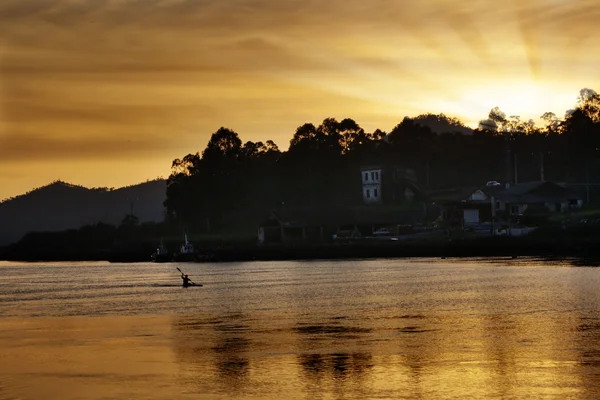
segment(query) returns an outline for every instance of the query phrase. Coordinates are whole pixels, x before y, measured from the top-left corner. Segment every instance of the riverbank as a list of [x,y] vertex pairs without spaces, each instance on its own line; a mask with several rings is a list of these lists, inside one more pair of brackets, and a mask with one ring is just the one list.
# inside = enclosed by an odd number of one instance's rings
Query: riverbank
[[[492,237],[475,239],[402,241],[358,241],[350,243],[281,245],[260,245],[244,243],[200,247],[204,250],[199,255],[199,261],[216,262],[292,260],[364,258],[443,257],[488,257],[507,256],[572,257],[600,257],[600,242],[596,240],[567,239],[543,240],[535,238]],[[153,248],[148,245],[135,247],[128,249],[88,250],[75,248],[58,250],[45,248],[32,249],[8,248],[0,255],[0,259],[11,261],[99,261],[122,262],[149,262]]]
[[505,256],[509,257],[520,256],[561,257],[595,257],[600,256],[600,243],[594,242],[541,242],[519,238],[490,238],[488,239],[444,241],[422,241],[414,243],[404,242],[388,242],[376,243],[360,242],[348,244],[324,245],[270,246],[233,246],[216,250],[211,254],[214,259],[220,261],[247,261],[251,260],[262,261],[286,260],[334,259],[357,258],[395,258],[418,257],[491,257]]

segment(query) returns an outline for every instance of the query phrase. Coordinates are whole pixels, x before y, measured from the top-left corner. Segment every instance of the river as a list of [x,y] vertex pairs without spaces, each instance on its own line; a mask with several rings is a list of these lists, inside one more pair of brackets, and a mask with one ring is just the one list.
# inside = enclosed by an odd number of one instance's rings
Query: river
[[[389,399],[595,399],[600,397],[600,269],[577,265],[570,260],[553,261],[531,258],[497,259],[401,259],[183,264],[35,263],[0,263],[0,399]],[[182,288],[177,266],[203,287]]]

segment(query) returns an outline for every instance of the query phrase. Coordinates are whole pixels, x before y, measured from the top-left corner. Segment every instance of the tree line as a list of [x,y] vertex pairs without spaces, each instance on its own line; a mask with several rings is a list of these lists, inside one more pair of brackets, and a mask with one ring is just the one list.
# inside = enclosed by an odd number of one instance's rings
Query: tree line
[[426,192],[443,188],[482,185],[491,180],[521,182],[544,179],[553,181],[576,182],[599,181],[598,158],[600,147],[600,97],[594,90],[582,89],[574,109],[567,111],[563,119],[550,112],[541,116],[542,127],[531,120],[524,121],[518,116],[508,116],[496,106],[475,130],[468,128],[460,120],[443,115],[426,114],[413,118],[406,117],[389,132],[378,129],[368,133],[353,119],[326,118],[317,126],[308,122],[296,128],[287,151],[281,151],[273,141],[243,143],[237,133],[223,126],[213,134],[204,150],[173,161],[171,174],[167,181],[165,208],[169,221],[179,221],[185,229],[200,232],[220,232],[241,221],[253,221],[275,207],[316,207],[322,205],[348,206],[362,204],[359,169],[365,165],[392,165],[414,170],[420,187]]

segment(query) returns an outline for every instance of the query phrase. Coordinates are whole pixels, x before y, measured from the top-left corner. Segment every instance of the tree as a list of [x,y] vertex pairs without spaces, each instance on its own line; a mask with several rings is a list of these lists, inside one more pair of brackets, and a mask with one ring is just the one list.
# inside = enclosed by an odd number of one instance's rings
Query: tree
[[582,111],[584,115],[588,117],[591,121],[595,123],[600,122],[600,95],[593,90],[585,88],[586,89],[581,89],[580,94],[578,98],[577,105],[577,109]]
[[492,108],[489,113],[488,115],[488,119],[494,122],[500,131],[505,131],[507,127],[508,121],[506,117],[506,114],[502,111],[497,106],[493,108]]
[[416,123],[411,118],[405,117],[402,122],[393,128],[389,135],[389,142],[400,151],[404,157],[411,158],[417,158],[421,155],[427,153],[427,150],[431,147],[431,143],[436,135],[432,132],[430,128]]
[[572,176],[576,177],[580,180],[589,182],[590,178],[590,172],[594,172],[596,168],[592,168],[598,155],[600,148],[600,96],[594,91],[590,89],[582,89],[578,98],[576,108],[569,113],[562,124],[562,132],[565,139],[565,147],[568,151],[569,167]]
[[172,172],[171,176],[176,176],[180,174],[187,176],[193,175],[199,171],[201,159],[199,153],[194,154],[190,154],[186,155],[183,159],[175,159],[172,163],[171,168]]
[[493,120],[489,118],[481,120],[480,120],[478,125],[478,129],[482,131],[494,132],[498,131],[498,124]]
[[348,117],[340,122],[338,127],[340,136],[339,139],[339,144],[342,154],[347,154],[356,150],[360,146],[366,143],[369,139],[368,135],[366,135],[363,129],[353,120]]
[[257,158],[259,154],[261,148],[264,146],[262,142],[257,142],[255,143],[251,141],[247,141],[244,145],[241,150],[240,154],[244,160],[251,160]]
[[311,123],[306,123],[301,126],[297,128],[293,137],[290,142],[290,150],[300,147],[304,147],[316,150],[317,146],[315,139],[317,135],[317,130],[315,126]]
[[456,118],[447,116],[442,113],[438,114],[426,113],[413,118],[413,121],[418,124],[430,128],[435,134],[450,133],[472,134],[472,130],[466,126],[459,120]]
[[219,161],[226,159],[235,159],[241,154],[242,143],[237,133],[227,128],[221,127],[217,132],[213,133],[205,149],[202,154],[202,159],[208,162]]
[[264,154],[272,152],[273,153],[281,153],[277,145],[271,140],[267,140],[265,144],[261,147],[261,153]]
[[412,118],[406,117],[388,133],[378,129],[370,134],[366,133],[354,119],[346,118],[338,122],[335,118],[326,118],[318,126],[307,122],[295,129],[288,151],[281,151],[273,141],[243,143],[235,132],[223,127],[213,133],[204,151],[174,160],[168,181],[166,206],[169,213],[185,223],[202,227],[208,217],[213,228],[229,229],[236,220],[226,218],[239,212],[244,214],[237,221],[248,221],[268,208],[285,203],[288,207],[362,202],[359,171],[361,166],[379,163],[413,169],[418,177],[418,184],[434,188],[482,184],[489,180],[500,180],[504,172],[509,180],[513,177],[512,170],[518,162],[519,181],[538,179],[542,168],[553,179],[569,180],[568,171],[573,171],[571,178],[581,181],[584,162],[593,161],[596,148],[600,148],[600,98],[593,90],[582,89],[576,106],[562,122],[553,112],[542,115],[545,124],[540,130],[532,120],[522,120],[518,115],[508,116],[497,107],[492,108],[477,130],[468,129],[457,119],[440,114],[425,114]]
[[386,132],[379,129],[377,129],[370,135],[372,140],[379,141],[383,140],[387,137],[387,133]]
[[552,134],[550,133],[558,132],[558,130],[560,126],[560,121],[554,112],[546,112],[539,118],[545,122],[545,127],[544,127],[547,134]]

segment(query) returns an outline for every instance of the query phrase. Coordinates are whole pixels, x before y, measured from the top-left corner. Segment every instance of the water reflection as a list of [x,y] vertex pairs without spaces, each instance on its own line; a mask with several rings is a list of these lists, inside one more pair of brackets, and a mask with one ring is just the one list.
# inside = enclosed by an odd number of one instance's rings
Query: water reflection
[[578,364],[578,371],[577,375],[579,379],[578,385],[582,387],[586,392],[593,393],[598,393],[598,384],[600,376],[600,318],[596,316],[591,316],[581,315],[575,329],[577,336],[574,344],[578,354],[577,360]]
[[[393,371],[395,376],[402,384],[390,387],[389,390],[394,390],[399,397],[403,391],[410,390],[412,399],[421,399],[428,390],[427,386],[428,366],[441,361],[444,353],[443,349],[445,336],[441,335],[437,327],[439,322],[437,318],[427,317],[421,314],[400,316],[396,324],[395,333],[397,338],[395,348],[397,353],[386,361],[394,365]],[[446,321],[449,326],[453,325],[453,321]]]
[[[388,287],[383,280],[377,281],[378,289],[354,287],[354,297],[340,295],[333,299],[314,300],[311,290],[326,292],[323,288],[284,286],[273,293],[288,307],[272,302],[258,307],[218,298],[236,312],[215,312],[175,318],[173,324],[174,347],[185,386],[191,393],[223,395],[227,398],[349,399],[370,398],[404,398],[427,399],[452,398],[501,399],[520,398],[596,398],[600,391],[600,304],[594,269],[566,268],[529,268],[520,266],[482,268],[475,265],[468,273],[452,274],[464,266],[425,270],[411,269],[398,287]],[[236,292],[236,298],[250,298],[255,294],[250,287]],[[264,301],[272,294],[264,289],[259,300]]]
[[368,396],[372,372],[375,364],[372,345],[368,340],[373,338],[373,331],[371,327],[364,326],[365,322],[361,321],[362,325],[351,319],[338,316],[319,321],[303,322],[297,322],[291,330],[298,342],[298,353],[296,357],[296,362],[300,369],[298,373],[298,380],[303,383],[304,390],[310,398],[320,399],[332,394],[337,398],[363,398]]
[[212,348],[215,354],[215,363],[219,378],[224,388],[228,388],[230,390],[237,391],[247,384],[250,365],[249,359],[245,354],[250,345],[250,340],[246,335],[250,327],[244,323],[244,315],[239,313],[225,316],[223,322],[214,325],[214,329],[218,333],[216,342]]
[[298,364],[303,368],[299,378],[304,383],[305,391],[310,394],[309,398],[320,398],[331,391],[338,397],[343,397],[344,394],[357,395],[368,393],[368,381],[371,379],[369,373],[374,366],[373,358],[371,354],[363,353],[345,353],[323,354],[314,353],[312,354],[304,354],[298,355]]
[[250,360],[246,354],[251,345],[251,341],[248,335],[250,327],[247,323],[247,317],[241,313],[223,314],[217,318],[209,318],[199,315],[179,318],[174,321],[175,335],[177,342],[175,348],[182,364],[187,367],[188,378],[194,380],[200,392],[203,392],[202,388],[212,384],[217,384],[217,390],[235,394],[249,385]]
[[298,356],[299,363],[303,368],[306,376],[312,379],[319,380],[326,375],[331,375],[333,379],[344,380],[348,380],[351,378],[357,377],[363,374],[373,367],[372,355],[363,353],[337,353],[335,354],[303,354]]
[[583,317],[576,321],[563,320],[559,323],[552,314],[427,315],[373,316],[359,320],[354,318],[313,320],[307,322],[275,321],[243,313],[231,313],[213,317],[203,315],[180,317],[173,322],[176,351],[183,380],[191,393],[222,393],[235,398],[272,398],[282,395],[288,398],[362,398],[376,396],[403,397],[431,399],[452,397],[499,398],[519,398],[533,392],[557,396],[567,396],[581,392],[576,388],[581,386],[596,390],[600,361],[600,322],[597,318]]
[[568,259],[567,263],[575,267],[599,267],[600,265],[600,259],[596,257],[592,258],[586,258]]

